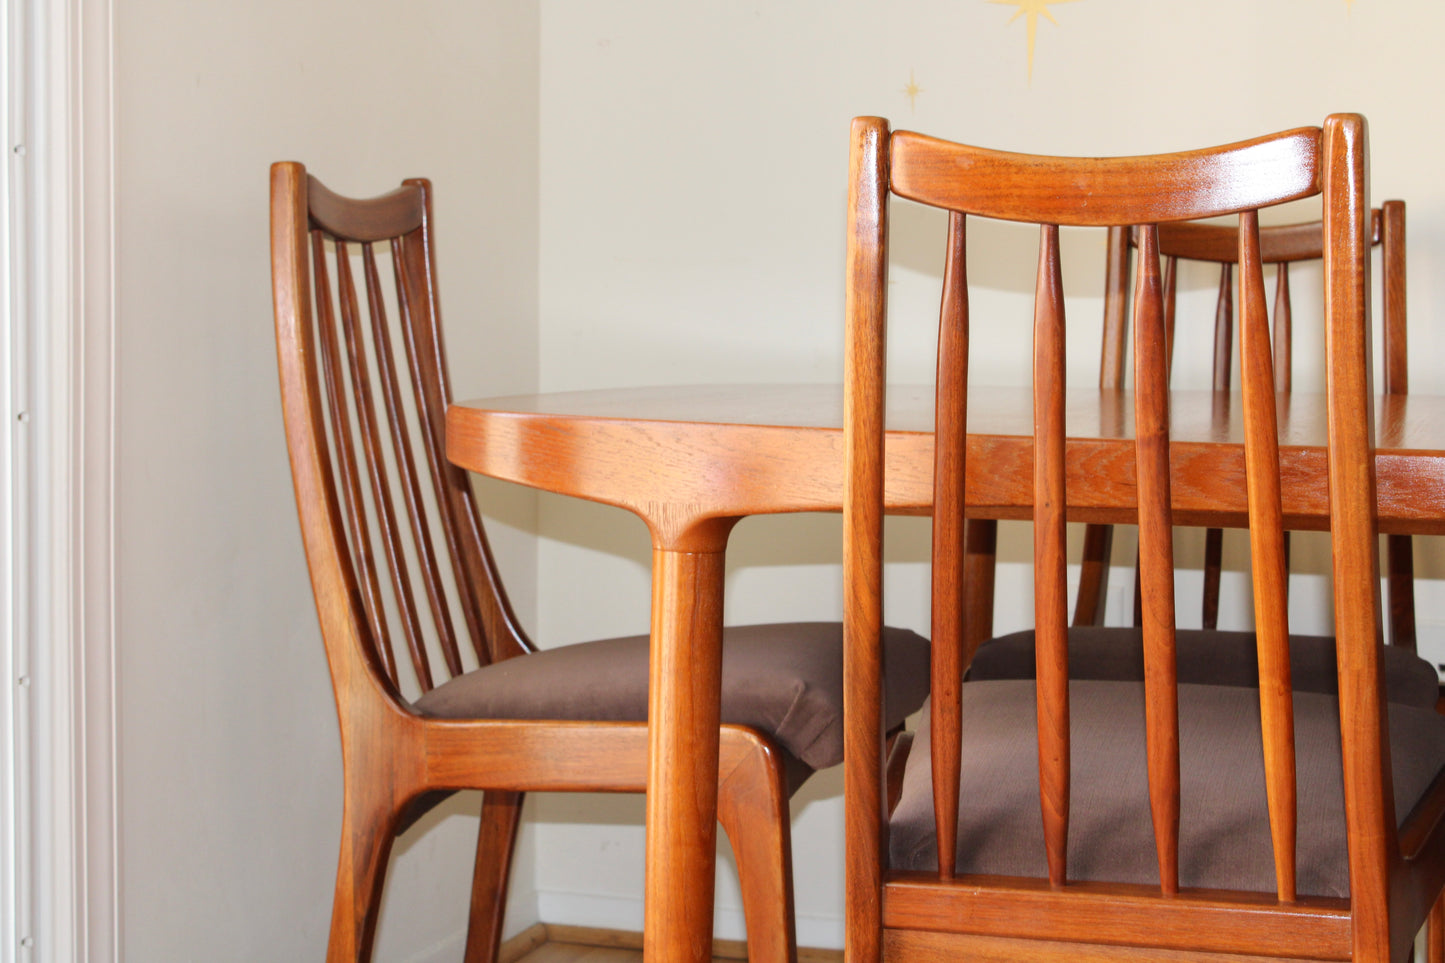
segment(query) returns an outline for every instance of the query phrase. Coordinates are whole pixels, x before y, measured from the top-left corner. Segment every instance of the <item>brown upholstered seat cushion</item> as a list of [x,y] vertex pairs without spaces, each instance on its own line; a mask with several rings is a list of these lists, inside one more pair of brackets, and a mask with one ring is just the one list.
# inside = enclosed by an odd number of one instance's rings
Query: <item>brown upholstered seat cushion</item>
[[[1267,819],[1257,689],[1212,685],[1179,686],[1181,771],[1180,886],[1275,891],[1273,857]],[[1070,683],[1072,770],[1068,871],[1069,879],[1158,884],[1158,874],[1147,790],[1142,683],[1077,680]],[[1035,696],[1032,680],[968,681],[963,687],[963,753],[957,872],[1047,877],[1038,788]],[[1298,888],[1301,895],[1348,896],[1337,699],[1326,694],[1295,694],[1298,795]],[[1445,764],[1445,716],[1410,706],[1391,704],[1389,715],[1397,820],[1406,816]],[[891,820],[890,857],[895,869],[937,870],[927,724],[921,727],[906,766],[903,794]]]
[[[842,626],[819,622],[728,627],[724,632],[721,721],[748,726],[767,734],[786,751],[816,771],[842,762]],[[446,718],[487,718],[645,721],[647,713],[648,637],[636,636],[559,647],[501,662],[457,677],[421,697],[414,705],[422,715]],[[884,629],[887,724],[896,725],[920,707],[928,691],[929,649],[927,640],[909,630]]]
[[[1180,683],[1247,686],[1258,686],[1258,665],[1254,632],[1177,630],[1178,679]],[[1139,681],[1143,679],[1142,633],[1138,628],[1080,627],[1069,629],[1069,678],[1078,679]],[[1389,646],[1383,648],[1387,695],[1390,701],[1425,708],[1434,708],[1439,694],[1439,681],[1434,667],[1410,650]],[[1034,678],[1034,631],[1027,630],[992,639],[980,647],[971,665],[969,678],[976,680]],[[1297,691],[1333,694],[1338,693],[1334,637],[1291,635],[1292,687]]]

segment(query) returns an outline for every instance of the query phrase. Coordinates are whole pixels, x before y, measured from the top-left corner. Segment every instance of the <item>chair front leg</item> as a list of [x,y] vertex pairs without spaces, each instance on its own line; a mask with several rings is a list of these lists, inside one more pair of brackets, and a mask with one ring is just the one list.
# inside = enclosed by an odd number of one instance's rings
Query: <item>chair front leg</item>
[[779,754],[750,731],[739,727],[721,727],[718,817],[732,847],[737,864],[747,932],[748,958],[752,963],[797,963],[795,924],[792,882],[790,823],[786,777]]
[[340,850],[327,959],[328,963],[369,963],[372,954],[385,874],[394,838],[397,814],[390,804],[348,786],[343,815]]

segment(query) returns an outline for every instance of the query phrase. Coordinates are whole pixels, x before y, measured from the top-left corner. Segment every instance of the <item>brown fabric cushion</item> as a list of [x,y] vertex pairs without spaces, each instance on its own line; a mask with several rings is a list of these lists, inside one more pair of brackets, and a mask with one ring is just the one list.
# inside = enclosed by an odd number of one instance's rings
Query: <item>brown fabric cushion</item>
[[[839,623],[785,623],[727,628],[723,637],[721,722],[749,726],[771,736],[783,749],[816,771],[842,762],[842,631]],[[414,705],[421,714],[434,717],[643,721],[647,720],[648,636],[637,636],[558,647],[487,666],[451,680],[421,697]],[[886,722],[892,727],[917,710],[927,694],[929,673],[928,640],[908,630],[885,628]]]
[[[1273,854],[1268,825],[1256,688],[1183,684],[1179,687],[1181,771],[1180,886],[1274,892]],[[1137,682],[1075,681],[1070,683],[1072,777],[1068,863],[1069,879],[1158,884],[1158,875],[1147,791],[1143,686]],[[1047,877],[1038,786],[1034,682],[1020,681],[967,682],[963,687],[963,757],[957,858],[959,872]],[[1298,796],[1298,888],[1301,895],[1348,896],[1337,699],[1320,693],[1295,694]],[[1403,819],[1445,765],[1445,716],[1393,703],[1389,715],[1397,819]],[[928,727],[922,726],[906,765],[903,794],[891,820],[890,855],[894,869],[937,870],[937,847],[933,823]]]
[[[1179,683],[1244,686],[1258,686],[1258,667],[1254,632],[1180,630],[1176,634]],[[1076,679],[1139,681],[1143,679],[1142,632],[1136,628],[1106,627],[1069,628],[1069,678]],[[1439,694],[1439,678],[1430,664],[1410,650],[1386,645],[1382,654],[1388,700],[1432,710]],[[1034,631],[1027,630],[996,638],[981,645],[971,665],[969,678],[976,680],[1034,678]],[[1290,638],[1292,687],[1296,690],[1334,695],[1338,691],[1334,637],[1297,635]]]

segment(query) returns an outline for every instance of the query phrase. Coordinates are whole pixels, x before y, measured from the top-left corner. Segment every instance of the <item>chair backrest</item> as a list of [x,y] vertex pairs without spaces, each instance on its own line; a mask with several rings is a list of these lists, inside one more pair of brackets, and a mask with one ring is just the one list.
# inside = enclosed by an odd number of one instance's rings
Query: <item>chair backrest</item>
[[271,169],[273,295],[285,426],[308,563],[337,693],[366,674],[392,695],[418,694],[470,667],[506,658],[530,649],[499,580],[467,476],[444,457],[444,419],[449,393],[438,303],[429,182],[411,179],[387,195],[365,200],[347,199],[327,189],[298,163],[277,163]]
[[[1212,387],[1227,390],[1231,385],[1234,302],[1233,273],[1239,259],[1237,227],[1215,223],[1170,223],[1160,225],[1158,235],[1166,331],[1172,365],[1176,308],[1176,274],[1179,260],[1219,264],[1220,274],[1213,335]],[[1405,287],[1405,203],[1390,199],[1372,212],[1369,243],[1380,248],[1383,285],[1381,328],[1384,348],[1383,389],[1387,394],[1408,392]],[[1276,387],[1287,392],[1292,386],[1292,304],[1290,284],[1290,265],[1321,260],[1325,254],[1322,221],[1259,227],[1260,259],[1265,265],[1276,265],[1272,319]],[[1132,251],[1138,247],[1138,229],[1118,227],[1109,230],[1100,387],[1123,387],[1128,347],[1128,284]]]
[[[1178,267],[1180,260],[1218,264],[1219,276],[1212,336],[1212,388],[1227,391],[1231,386],[1234,351],[1234,270],[1239,260],[1238,229],[1234,225],[1214,223],[1169,223],[1158,226],[1166,336],[1171,367],[1174,361]],[[1408,393],[1406,282],[1406,226],[1404,201],[1390,199],[1372,212],[1370,243],[1380,249],[1383,365],[1383,392],[1401,394]],[[1322,221],[1262,226],[1259,231],[1260,261],[1276,267],[1272,316],[1275,381],[1278,391],[1291,391],[1293,367],[1293,307],[1290,282],[1290,265],[1322,260],[1324,252]],[[1124,388],[1128,349],[1128,308],[1132,254],[1138,243],[1139,229],[1116,227],[1109,230],[1100,375],[1101,388]],[[1404,536],[1390,539],[1389,564],[1391,642],[1414,649],[1413,561],[1410,540]],[[1075,625],[1103,624],[1103,599],[1112,538],[1092,525],[1085,538],[1083,565],[1074,618]],[[1206,538],[1201,626],[1209,630],[1217,627],[1222,559],[1220,532],[1212,529]],[[1134,624],[1139,625],[1140,612],[1136,593]]]
[[889,202],[892,194],[949,211],[939,335],[935,422],[931,748],[940,881],[953,878],[960,756],[959,695],[968,659],[962,631],[967,399],[970,322],[964,239],[968,216],[1039,223],[1041,237],[1033,327],[1033,499],[1039,775],[1049,887],[1066,884],[1071,741],[1067,653],[1064,306],[1059,251],[1059,226],[1139,227],[1139,270],[1134,292],[1134,476],[1141,551],[1148,783],[1162,894],[1178,890],[1180,805],[1167,339],[1159,255],[1164,223],[1238,213],[1244,439],[1266,781],[1279,901],[1295,900],[1295,772],[1274,370],[1266,307],[1257,209],[1323,193],[1329,492],[1349,860],[1357,944],[1390,946],[1386,914],[1368,915],[1386,899],[1389,872],[1399,859],[1381,693],[1379,597],[1369,336],[1369,214],[1364,120],[1356,115],[1333,115],[1322,128],[1304,128],[1212,150],[1140,157],[1099,159],[1040,157],[981,149],[890,129],[877,117],[854,120],[847,247],[845,430],[845,616],[847,889],[851,959],[877,960],[886,826],[886,792],[879,708],[886,328]]

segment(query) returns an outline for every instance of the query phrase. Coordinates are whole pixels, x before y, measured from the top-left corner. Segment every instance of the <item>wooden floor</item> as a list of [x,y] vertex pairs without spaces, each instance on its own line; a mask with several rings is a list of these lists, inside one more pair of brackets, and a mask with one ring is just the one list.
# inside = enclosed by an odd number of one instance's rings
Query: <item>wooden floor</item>
[[520,963],[636,963],[643,959],[642,950],[608,946],[590,946],[577,943],[549,942],[542,944],[521,958]]
[[[642,933],[538,923],[505,943],[501,949],[499,963],[639,963],[642,959]],[[746,960],[746,944],[741,941],[717,940],[714,944],[714,963],[735,963]],[[841,963],[842,951],[800,948],[798,954],[799,963]]]

